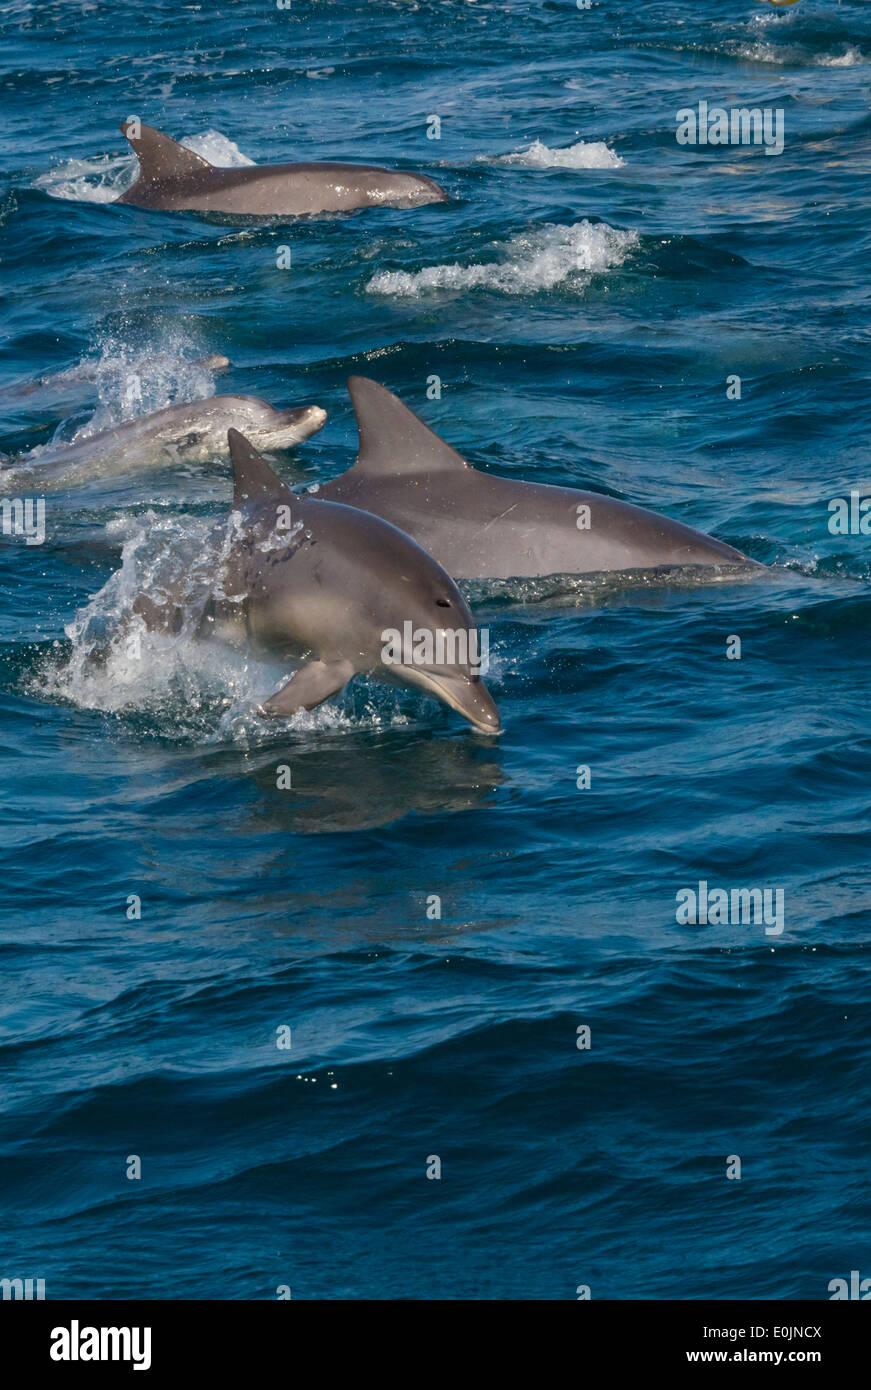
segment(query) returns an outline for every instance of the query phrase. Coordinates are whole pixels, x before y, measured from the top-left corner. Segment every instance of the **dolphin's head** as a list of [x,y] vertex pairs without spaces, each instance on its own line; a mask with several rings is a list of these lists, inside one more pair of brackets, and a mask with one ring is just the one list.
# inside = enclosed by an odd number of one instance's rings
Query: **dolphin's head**
[[221,372],[229,368],[231,364],[229,358],[222,354],[212,354],[199,360],[197,364],[198,365],[214,372]]
[[446,704],[466,719],[479,731],[488,734],[499,734],[501,727],[500,715],[495,702],[475,669],[464,663],[452,665],[412,666],[402,665],[396,668],[398,680],[421,690]]
[[405,563],[401,588],[394,586],[392,594],[385,594],[379,617],[383,624],[380,636],[382,656],[378,674],[395,683],[412,686],[447,704],[480,731],[494,735],[500,732],[500,716],[496,705],[481,678],[488,668],[489,633],[478,628],[469,607],[454,582],[432,558],[405,535],[416,553],[414,567]]
[[304,441],[323,427],[327,417],[326,413],[320,406],[307,406],[283,409],[276,409],[256,397],[232,397],[238,404],[237,418],[247,417],[242,425],[231,422],[224,432],[231,427],[240,429],[257,449],[266,451],[288,449]]
[[434,180],[422,175],[400,175],[400,178],[405,178],[409,181],[407,188],[403,190],[403,199],[407,201],[408,206],[416,206],[436,202],[446,202],[451,200],[445,189]]
[[227,433],[232,427],[241,430],[262,450],[270,451],[292,448],[322,428],[327,413],[317,405],[277,410],[264,401],[252,396],[218,395],[207,400],[172,407],[168,415],[168,430],[172,436],[172,447],[178,459],[194,462],[206,462],[227,453]]
[[448,193],[434,180],[424,175],[411,172],[378,169],[373,171],[378,177],[365,188],[366,201],[372,205],[385,205],[410,208],[432,203],[450,201]]

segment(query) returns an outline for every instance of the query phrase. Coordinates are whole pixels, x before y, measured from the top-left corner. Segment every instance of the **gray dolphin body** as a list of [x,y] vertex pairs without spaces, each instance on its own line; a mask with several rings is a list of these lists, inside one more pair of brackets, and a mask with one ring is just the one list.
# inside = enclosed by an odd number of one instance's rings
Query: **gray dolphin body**
[[[201,636],[211,632],[230,640],[243,641],[255,651],[304,663],[259,712],[278,718],[315,707],[342,689],[354,674],[367,672],[391,683],[416,687],[449,705],[482,732],[497,733],[500,725],[497,708],[472,661],[463,658],[476,646],[477,633],[471,612],[453,581],[415,542],[384,520],[346,506],[297,496],[278,477],[240,432],[228,432],[235,477],[234,506],[221,577],[200,625]],[[431,659],[415,660],[416,652],[391,648],[388,633],[402,633],[408,622],[417,633],[449,631],[467,638],[441,659],[434,641]]]
[[421,175],[369,166],[338,163],[309,163],[223,168],[215,166],[162,133],[143,124],[134,138],[124,123],[121,128],[138,157],[140,168],[138,181],[115,201],[150,209],[220,213],[241,216],[293,216],[345,212],[370,207],[385,206],[407,208],[448,199],[439,184]]
[[43,492],[75,487],[94,480],[147,472],[166,466],[207,461],[227,454],[227,433],[230,428],[242,428],[263,449],[286,449],[298,444],[321,428],[327,415],[318,405],[278,410],[259,398],[245,395],[220,395],[188,403],[179,403],[84,438],[78,443],[53,447],[10,461],[0,471],[0,494],[31,488]]
[[356,464],[343,475],[317,489],[317,496],[368,510],[406,531],[457,580],[563,575],[690,565],[727,566],[751,564],[740,552],[679,522],[602,494],[499,477],[477,471],[388,390],[371,380],[353,376],[348,382],[359,430],[359,454]]

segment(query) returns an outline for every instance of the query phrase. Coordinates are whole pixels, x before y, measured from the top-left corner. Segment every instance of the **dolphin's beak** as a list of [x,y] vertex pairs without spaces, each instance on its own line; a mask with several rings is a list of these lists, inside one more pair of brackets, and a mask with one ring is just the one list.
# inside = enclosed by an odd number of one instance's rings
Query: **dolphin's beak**
[[440,201],[444,202],[451,201],[450,196],[443,187],[434,180],[424,175],[418,175],[421,181],[432,195],[434,201]]
[[445,703],[465,718],[479,731],[488,734],[500,734],[501,722],[499,712],[494,700],[480,678],[473,678],[464,672],[433,671],[420,667],[397,665],[390,669],[402,682],[415,686]]
[[231,364],[229,358],[221,354],[213,354],[200,360],[198,364],[212,371],[219,372],[226,370]]
[[278,422],[275,427],[253,437],[266,441],[257,446],[270,449],[281,448],[289,448],[304,441],[323,427],[327,417],[326,411],[317,405],[276,411]]

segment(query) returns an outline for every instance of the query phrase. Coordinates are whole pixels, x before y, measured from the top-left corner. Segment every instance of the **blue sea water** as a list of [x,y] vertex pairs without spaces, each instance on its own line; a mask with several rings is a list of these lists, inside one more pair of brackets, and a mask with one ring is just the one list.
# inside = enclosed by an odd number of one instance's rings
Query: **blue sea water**
[[[358,372],[386,383],[479,467],[512,476],[590,487],[664,512],[723,538],[771,567],[755,577],[472,586],[505,730],[498,742],[477,736],[441,707],[364,680],[318,711],[267,729],[250,712],[282,679],[274,666],[168,638],[96,670],[84,660],[87,636],[228,509],[227,463],[109,481],[48,498],[46,543],[0,539],[0,908],[0,1277],[45,1277],[48,1297],[270,1299],[286,1284],[297,1298],[574,1299],[581,1284],[596,1298],[827,1298],[830,1279],[871,1270],[869,1152],[871,537],[830,533],[828,501],[868,491],[871,7],[856,0],[723,4],[364,0],[238,0],[230,5],[12,0],[0,9],[1,450],[13,455],[216,389],[327,409],[326,428],[283,463],[290,481],[322,481],[351,465],[357,441],[344,378]],[[132,113],[222,160],[350,159],[419,169],[445,184],[450,204],[251,228],[107,205],[133,176],[119,122]],[[698,103],[782,109],[785,150],[678,145],[675,112]],[[783,890],[784,928],[679,923],[676,895],[700,883]],[[197,362],[212,352],[231,358],[219,378]]]

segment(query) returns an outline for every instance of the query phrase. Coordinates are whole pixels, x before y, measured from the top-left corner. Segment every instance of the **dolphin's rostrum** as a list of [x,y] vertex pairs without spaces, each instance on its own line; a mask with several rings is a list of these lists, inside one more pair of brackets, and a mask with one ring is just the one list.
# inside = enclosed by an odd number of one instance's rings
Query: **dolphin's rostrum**
[[242,216],[290,216],[338,213],[379,206],[406,208],[447,200],[447,193],[431,179],[415,173],[363,165],[319,162],[224,168],[216,166],[159,131],[143,124],[125,122],[120,126],[139,160],[139,178],[116,202],[151,209],[206,212]]
[[[449,705],[482,732],[497,733],[500,726],[498,710],[472,662],[465,659],[392,660],[386,652],[386,634],[410,623],[415,631],[438,635],[446,630],[477,638],[473,616],[452,579],[414,541],[389,523],[355,508],[294,495],[241,433],[231,428],[228,438],[234,473],[234,508],[223,570],[200,630],[244,642],[258,652],[303,663],[259,713],[278,718],[317,706],[342,689],[355,673],[367,672],[395,684],[413,686]],[[468,640],[463,647],[477,649],[477,642]]]

